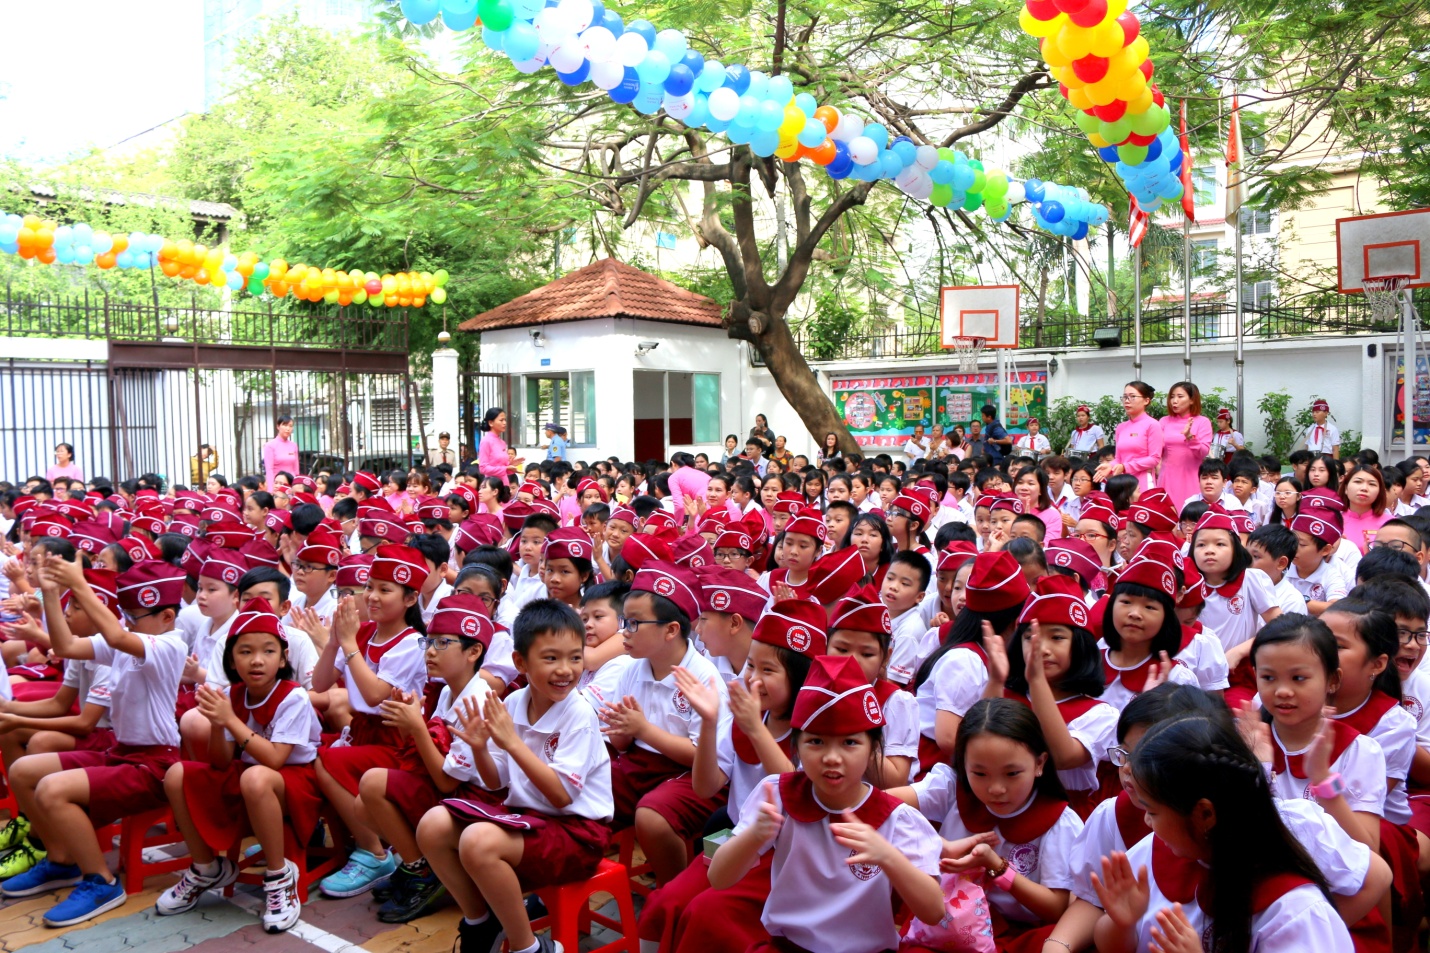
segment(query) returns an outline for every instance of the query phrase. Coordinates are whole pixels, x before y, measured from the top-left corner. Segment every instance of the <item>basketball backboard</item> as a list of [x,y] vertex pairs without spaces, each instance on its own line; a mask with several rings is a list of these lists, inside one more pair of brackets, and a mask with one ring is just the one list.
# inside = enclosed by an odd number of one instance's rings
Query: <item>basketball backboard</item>
[[1362,293],[1365,280],[1399,276],[1407,277],[1407,288],[1430,287],[1430,209],[1412,210],[1343,218],[1336,220],[1339,290],[1343,294]]
[[1020,286],[1016,285],[994,285],[990,286],[957,286],[941,288],[940,301],[941,343],[944,348],[954,348],[958,339],[976,338],[983,339],[985,348],[1011,349],[1018,347]]

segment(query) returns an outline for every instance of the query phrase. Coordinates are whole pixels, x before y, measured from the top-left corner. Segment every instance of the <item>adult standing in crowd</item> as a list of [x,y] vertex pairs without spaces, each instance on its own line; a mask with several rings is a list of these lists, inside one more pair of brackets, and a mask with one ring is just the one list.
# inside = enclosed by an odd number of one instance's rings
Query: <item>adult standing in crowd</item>
[[216,450],[210,444],[204,443],[199,446],[196,456],[191,457],[191,475],[190,484],[194,489],[205,485],[211,473],[218,469],[219,464]]
[[457,463],[457,452],[450,447],[451,440],[449,432],[444,431],[438,434],[438,447],[429,451],[427,457],[427,466],[434,467],[445,464],[455,467]]
[[683,513],[686,499],[693,499],[703,502],[711,478],[709,474],[695,466],[695,458],[691,453],[682,451],[672,454],[670,459],[671,469],[669,480],[670,493],[676,513]]
[[546,459],[550,461],[564,461],[567,457],[568,445],[566,428],[554,422],[549,422],[545,428],[546,443],[541,447],[546,450]]
[[1115,451],[1114,459],[1099,466],[1094,476],[1094,482],[1103,482],[1115,475],[1128,474],[1137,477],[1141,490],[1149,489],[1154,485],[1156,471],[1162,460],[1163,446],[1163,431],[1159,422],[1145,412],[1155,394],[1155,388],[1142,381],[1133,381],[1124,386],[1122,402],[1127,419],[1117,426],[1114,437]]
[[524,463],[524,458],[511,459],[504,437],[508,424],[507,412],[502,408],[494,407],[487,410],[480,426],[482,433],[478,453],[478,466],[482,475],[499,479],[504,481]]
[[1163,439],[1162,460],[1157,484],[1166,490],[1173,505],[1179,509],[1191,498],[1199,494],[1198,468],[1206,458],[1212,442],[1212,429],[1209,421],[1201,414],[1202,402],[1199,387],[1190,381],[1182,381],[1171,386],[1167,395],[1168,414],[1160,421]]
[[788,450],[786,437],[782,435],[775,437],[773,449],[769,452],[769,459],[777,463],[787,471],[793,464],[794,455]]
[[825,437],[817,453],[817,464],[822,466],[829,461],[841,458],[837,435],[830,431]]
[[279,472],[286,472],[297,476],[301,471],[299,446],[292,439],[294,424],[292,417],[288,415],[280,415],[276,422],[276,435],[262,447],[262,460],[266,486],[271,493]]
[[764,444],[763,448],[767,453],[774,445],[776,435],[769,427],[765,414],[757,414],[755,418],[755,425],[751,428],[749,436],[761,439]]
[[46,472],[46,480],[52,483],[60,477],[65,477],[83,482],[84,478],[82,471],[75,462],[73,445],[67,443],[59,443],[54,447],[55,464],[48,468]]
[[923,424],[916,424],[913,433],[903,447],[903,451],[909,463],[911,464],[925,458],[929,450],[929,442],[925,435],[925,429]]
[[996,410],[993,405],[986,404],[981,407],[980,412],[982,420],[983,440],[989,457],[995,463],[999,463],[1012,448],[1012,439],[997,418]]
[[1080,405],[1075,412],[1077,424],[1070,436],[1066,452],[1070,456],[1090,458],[1106,444],[1106,432],[1092,420],[1090,406]]

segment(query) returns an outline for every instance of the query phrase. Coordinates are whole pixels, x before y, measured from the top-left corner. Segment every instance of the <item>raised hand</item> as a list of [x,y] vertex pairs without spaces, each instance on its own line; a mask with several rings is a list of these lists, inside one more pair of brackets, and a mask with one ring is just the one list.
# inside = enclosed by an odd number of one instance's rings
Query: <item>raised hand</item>
[[1150,928],[1149,947],[1150,953],[1202,953],[1203,947],[1199,933],[1193,928],[1180,903],[1174,903],[1170,909],[1159,909],[1156,914],[1156,924]]
[[1025,670],[1024,675],[1029,684],[1047,681],[1042,655],[1043,646],[1042,635],[1038,621],[1034,619],[1029,626],[1029,640],[1025,648],[1024,655]]
[[227,725],[233,718],[234,714],[228,691],[215,688],[206,684],[200,684],[196,690],[197,707],[207,720],[213,725],[220,727]]
[[507,751],[522,743],[515,728],[514,722],[504,703],[493,693],[487,694],[483,711],[484,721],[491,740],[500,748]]
[[360,628],[360,619],[354,597],[346,596],[340,600],[333,616],[332,629],[344,654],[349,654],[357,649],[357,635]]
[[772,589],[772,595],[776,601],[792,600],[797,598],[795,591],[787,583],[781,582],[774,585]]
[[1104,911],[1117,927],[1126,930],[1134,928],[1147,911],[1150,898],[1150,891],[1147,867],[1141,866],[1135,875],[1125,852],[1114,852],[1101,859],[1102,875],[1092,874],[1091,881]]
[[1250,700],[1246,700],[1241,706],[1237,714],[1238,729],[1243,739],[1260,762],[1267,763],[1273,761],[1273,752],[1270,726],[1262,720],[1260,712],[1254,708]]
[[1334,742],[1334,731],[1332,719],[1335,714],[1335,708],[1325,706],[1320,727],[1307,752],[1305,763],[1309,780],[1314,784],[1318,784],[1326,780],[1330,773],[1330,757]]
[[731,711],[734,722],[748,735],[756,731],[762,723],[763,713],[756,694],[761,688],[760,679],[754,679],[748,689],[743,681],[737,679],[728,686]]
[[37,618],[31,614],[26,612],[21,614],[20,620],[12,623],[0,624],[0,630],[8,639],[32,642],[40,642],[48,644],[48,636],[41,627]]
[[320,653],[330,640],[331,636],[331,629],[324,622],[321,616],[309,605],[299,609],[292,610],[292,616],[298,628],[308,634],[313,643],[316,650]]
[[637,737],[648,723],[640,703],[632,696],[627,696],[615,704],[607,704],[602,712],[602,719],[613,732],[633,738]]
[[426,727],[422,714],[421,698],[415,693],[406,693],[394,688],[392,697],[380,703],[379,708],[383,724],[395,728],[406,737],[414,737],[424,732]]
[[860,820],[852,813],[844,811],[839,822],[830,822],[829,830],[838,844],[854,852],[845,862],[849,866],[868,864],[883,866],[897,855],[897,850],[870,825]]
[[777,836],[784,822],[784,815],[776,805],[775,800],[775,793],[773,783],[766,781],[764,785],[765,797],[761,804],[760,811],[752,827],[759,839],[761,844],[767,844]]
[[474,751],[485,748],[491,736],[483,716],[482,703],[470,696],[462,700],[462,706],[457,710],[458,724],[454,726],[449,726],[452,734],[468,744]]
[[1174,664],[1166,651],[1161,651],[1159,661],[1153,662],[1149,667],[1147,676],[1143,691],[1147,692],[1166,682]]
[[719,695],[715,690],[699,680],[694,674],[684,667],[676,666],[673,671],[677,688],[686,698],[694,712],[704,721],[714,723],[719,714]]
[[983,624],[983,644],[987,659],[987,664],[990,684],[1002,685],[1006,683],[1010,670],[1006,647],[1003,637],[994,633],[990,624],[986,620]]

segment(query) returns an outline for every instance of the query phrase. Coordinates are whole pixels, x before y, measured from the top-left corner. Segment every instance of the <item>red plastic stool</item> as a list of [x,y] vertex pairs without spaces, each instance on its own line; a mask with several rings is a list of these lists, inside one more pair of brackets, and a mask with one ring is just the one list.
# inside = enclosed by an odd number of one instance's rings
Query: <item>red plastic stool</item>
[[[308,845],[299,843],[289,823],[284,823],[284,856],[294,862],[299,872],[297,889],[300,902],[307,903],[311,886],[344,866],[350,851],[350,836],[335,813],[325,806],[318,816],[325,822],[332,835],[333,845],[310,849]],[[266,867],[267,861],[261,849],[246,858],[243,853],[244,837],[240,837],[226,852],[228,857],[241,871],[256,867],[261,863]],[[236,882],[262,886],[263,874],[242,872]],[[224,890],[224,896],[233,896],[233,884]]]
[[[534,891],[546,906],[549,914],[531,923],[533,933],[550,928],[553,940],[569,953],[579,950],[579,935],[590,934],[593,923],[621,933],[621,939],[595,949],[590,953],[613,953],[618,950],[627,953],[639,953],[640,944],[628,870],[624,865],[602,859],[594,876],[584,881],[558,885]],[[591,897],[608,893],[617,903],[619,920],[612,919],[589,908]]]
[[[117,836],[119,840],[119,853],[126,894],[136,894],[143,890],[144,880],[148,877],[175,872],[188,867],[191,861],[187,854],[173,859],[154,862],[143,862],[143,851],[147,848],[184,843],[168,806],[126,817],[119,821],[95,829],[102,850]],[[150,829],[161,825],[166,828],[166,833],[150,834]]]

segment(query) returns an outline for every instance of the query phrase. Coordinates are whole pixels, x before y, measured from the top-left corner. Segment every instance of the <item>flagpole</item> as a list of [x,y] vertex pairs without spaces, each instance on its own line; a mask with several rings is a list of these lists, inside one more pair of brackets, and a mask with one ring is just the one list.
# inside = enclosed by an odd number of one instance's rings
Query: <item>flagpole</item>
[[1184,294],[1184,380],[1191,380],[1191,335],[1192,331],[1191,318],[1191,294],[1190,217],[1184,216],[1183,230],[1184,252],[1183,272]]
[[1244,385],[1244,336],[1242,234],[1239,224],[1240,213],[1239,208],[1232,217],[1231,224],[1235,231],[1234,245],[1236,302],[1235,321],[1235,363],[1236,375],[1235,394],[1238,429],[1245,434]]
[[1140,243],[1133,247],[1134,269],[1134,379],[1142,380],[1142,280]]

